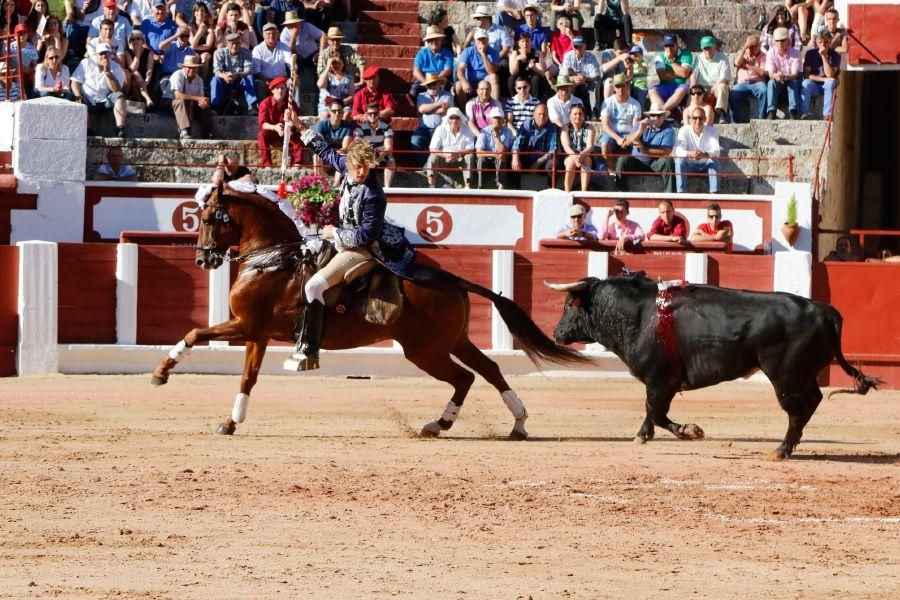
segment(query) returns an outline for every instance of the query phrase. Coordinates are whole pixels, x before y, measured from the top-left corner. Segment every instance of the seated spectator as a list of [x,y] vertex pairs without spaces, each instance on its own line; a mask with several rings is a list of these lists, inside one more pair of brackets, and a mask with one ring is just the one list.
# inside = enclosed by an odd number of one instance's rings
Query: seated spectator
[[661,82],[650,89],[649,96],[652,104],[662,104],[665,109],[670,111],[680,105],[688,91],[688,81],[692,73],[693,58],[690,52],[685,49],[678,49],[677,38],[674,34],[666,34],[663,38],[664,51],[656,56],[655,68]]
[[642,242],[647,237],[638,223],[627,218],[630,211],[630,205],[627,199],[621,198],[616,200],[613,207],[607,211],[605,223],[600,232],[599,240],[616,240],[617,244],[614,253],[621,254],[625,252],[626,245],[630,243],[633,246]]
[[797,25],[793,23],[790,13],[787,7],[782,4],[773,8],[769,19],[762,30],[761,45],[762,49],[767,55],[778,46],[775,43],[774,34],[777,29],[784,28],[788,31],[788,48],[793,48],[799,51],[802,47],[802,42],[800,33]]
[[[335,99],[330,103],[328,118],[320,120],[316,127],[316,132],[329,144],[331,148],[344,154],[353,138],[354,130],[356,126],[354,122],[344,119],[344,106],[342,101]],[[313,166],[317,173],[324,176],[331,169],[322,163],[321,159],[313,153]],[[335,172],[335,182],[340,180],[340,172]]]
[[375,66],[370,66],[365,69],[363,76],[364,86],[358,90],[354,96],[351,116],[354,121],[359,122],[365,119],[365,109],[370,104],[375,103],[380,107],[379,120],[389,123],[395,112],[395,106],[393,98],[389,93],[380,91],[379,86],[380,79],[379,75],[380,69]]
[[360,122],[354,131],[353,138],[366,141],[375,150],[376,168],[384,168],[384,187],[390,187],[393,179],[396,164],[392,155],[393,149],[393,132],[390,125],[379,120],[379,106],[373,103],[366,107],[366,119]]
[[218,26],[216,32],[216,45],[218,49],[228,47],[228,36],[237,33],[240,37],[240,47],[248,50],[254,48],[257,44],[258,40],[253,30],[254,20],[248,5],[239,4],[234,2],[224,2],[221,6],[218,17]]
[[345,105],[345,118],[349,118],[355,94],[355,80],[345,72],[345,64],[343,58],[339,55],[334,55],[329,61],[329,69],[321,73],[318,79],[319,95],[318,113],[320,119],[328,118],[328,107],[333,98],[340,99]]
[[883,247],[877,251],[877,257],[865,258],[865,263],[900,263],[900,255],[894,255],[892,249],[885,247]]
[[707,222],[701,223],[693,233],[691,239],[694,242],[722,241],[728,243],[730,247],[734,235],[732,222],[726,220],[722,220],[722,211],[720,206],[716,203],[712,203],[707,206]]
[[301,16],[305,15],[306,11],[303,0],[272,0],[268,4],[268,9],[265,16],[269,22],[273,22],[276,26],[281,27],[283,25],[288,13],[292,11]]
[[317,74],[319,75],[328,69],[331,59],[335,57],[339,57],[343,60],[347,74],[351,76],[354,81],[359,81],[361,75],[365,69],[365,59],[355,50],[353,46],[343,43],[344,36],[339,27],[330,27],[327,32],[326,37],[326,45],[319,53],[317,64]]
[[430,155],[424,167],[430,188],[434,188],[436,181],[436,170],[450,171],[462,167],[463,180],[465,189],[471,189],[471,176],[474,163],[474,154],[475,140],[471,130],[463,125],[464,115],[457,107],[450,107],[447,112],[443,124],[436,129],[430,143]]
[[203,65],[197,73],[207,82],[210,75],[209,70],[213,62],[213,55],[217,48],[216,39],[216,28],[210,8],[202,1],[197,1],[194,5],[189,25],[190,39],[190,47],[199,55]]
[[103,0],[102,7],[102,14],[97,16],[92,20],[88,35],[88,42],[92,39],[100,36],[100,26],[105,21],[109,21],[113,28],[112,34],[104,39],[112,48],[117,49],[123,53],[127,45],[127,40],[129,35],[133,30],[133,26],[129,18],[120,13],[118,7],[116,0]]
[[175,0],[173,5],[169,8],[172,16],[178,26],[184,26],[189,27],[193,17],[192,13],[197,4],[205,5],[206,0]]
[[347,20],[349,16],[350,4],[350,0],[341,0],[337,2],[334,0],[303,0],[305,11],[305,18],[310,24],[322,29],[327,27],[330,22]]
[[551,72],[554,76],[559,73],[559,68],[566,53],[573,49],[572,39],[578,35],[580,35],[580,31],[572,29],[572,19],[565,15],[559,15],[556,20],[556,29],[551,36],[550,45],[550,56],[556,68]]
[[[260,103],[258,118],[259,129],[257,140],[261,158],[262,166],[266,168],[272,167],[271,147],[282,149],[284,141],[284,113],[288,106],[287,78],[283,77],[276,77],[268,83],[270,95]],[[289,167],[302,164],[302,148],[299,131],[292,130],[289,146],[289,155],[284,163]]]
[[64,33],[60,19],[55,15],[51,14],[46,17],[46,22],[43,33],[38,36],[38,40],[35,46],[40,57],[44,56],[49,48],[56,48],[62,58],[60,64],[65,64],[69,46],[69,42]]
[[675,141],[675,133],[666,120],[669,112],[658,104],[652,106],[626,140],[626,145],[632,146],[632,155],[619,157],[616,166],[616,181],[619,191],[627,191],[627,172],[661,173],[664,192],[673,193],[675,189],[672,175],[674,164],[671,154]]
[[553,154],[559,147],[560,128],[550,121],[547,105],[539,104],[534,109],[533,118],[519,127],[513,143],[513,155],[510,163],[516,180],[514,189],[520,188],[519,174],[526,171],[546,173],[549,182],[549,174],[554,165]]
[[154,71],[156,67],[155,55],[147,45],[143,35],[140,31],[136,30],[129,35],[127,53],[128,72],[132,75],[127,83],[126,98],[134,100],[142,99],[146,104],[146,111],[155,106],[155,102],[150,93],[149,84],[154,78]]
[[624,41],[620,39],[616,39],[613,43],[612,49],[603,50],[600,54],[601,73],[602,79],[601,86],[604,99],[613,95],[614,91],[613,81],[616,75],[622,74],[630,78],[633,74],[633,68],[634,62],[628,50],[628,47]]
[[497,10],[493,20],[495,24],[514,30],[525,23],[523,11],[525,7],[527,0],[497,0]]
[[645,105],[648,94],[648,68],[644,58],[643,47],[636,45],[630,49],[628,53],[630,60],[626,59],[626,64],[631,70],[631,96],[641,105],[642,109]]
[[93,178],[96,181],[137,181],[137,176],[133,167],[124,163],[124,154],[123,149],[119,146],[109,146],[107,152],[107,161],[99,166]]
[[444,35],[438,28],[429,26],[423,39],[425,45],[416,54],[413,65],[413,74],[414,80],[410,89],[410,95],[415,99],[421,93],[425,91],[424,83],[429,73],[446,81],[452,76],[454,57],[452,52],[442,47]]
[[565,54],[560,69],[560,74],[568,76],[570,81],[574,84],[572,93],[581,100],[587,113],[593,115],[591,100],[592,93],[596,92],[597,85],[601,78],[601,71],[600,64],[594,55],[586,52],[584,39],[580,35],[573,38],[573,49]]
[[528,33],[522,32],[516,40],[516,48],[509,54],[509,96],[516,95],[515,87],[519,78],[525,78],[529,83],[529,87],[534,90],[536,94],[543,97],[547,95],[545,88],[550,89],[546,77],[546,73],[541,53],[533,47],[531,38]]
[[[581,5],[581,0],[551,0],[550,5],[551,15],[553,15],[550,20],[554,24],[558,23],[559,17],[565,17],[569,19],[573,30],[580,31],[583,29],[584,19],[580,9]],[[590,7],[590,1],[586,0],[585,5]]]
[[688,234],[688,228],[687,224],[683,218],[675,214],[673,203],[668,200],[661,200],[659,204],[659,216],[652,224],[649,233],[649,241],[663,241],[674,242],[683,244],[687,242]]
[[819,33],[814,35],[814,40],[817,46],[816,50],[806,51],[803,69],[805,79],[802,80],[801,89],[801,105],[800,110],[802,119],[808,119],[812,117],[809,113],[810,102],[813,97],[823,95],[823,115],[826,120],[831,116],[835,89],[837,87],[841,60],[840,55],[829,47],[828,33]]
[[705,122],[709,124],[714,123],[714,114],[713,107],[708,101],[709,94],[704,86],[697,84],[690,86],[689,102],[683,111],[681,127],[686,127],[690,125],[690,117],[693,113],[693,109],[698,108],[703,110],[706,116]]
[[210,179],[211,183],[217,185],[234,181],[245,181],[253,183],[257,183],[256,179],[248,168],[240,162],[240,156],[236,153],[229,153],[228,155],[220,154],[217,158],[217,165]]
[[112,110],[115,118],[116,137],[124,137],[127,117],[127,103],[122,91],[125,81],[125,75],[120,65],[112,59],[112,50],[106,44],[99,44],[96,49],[95,60],[90,57],[83,59],[70,78],[71,87],[75,102],[86,103],[89,113],[96,114]]
[[788,8],[792,22],[796,23],[801,37],[801,42],[804,46],[808,40],[809,27],[811,20],[811,9],[813,4],[813,0],[786,0],[784,5]]
[[456,58],[460,55],[464,47],[453,27],[449,26],[449,15],[446,9],[438,7],[431,12],[429,16],[427,26],[434,27],[439,31],[443,33],[442,48],[449,50]]
[[[6,61],[0,61],[0,100],[6,101],[7,100],[14,101],[24,99],[16,76],[16,71],[7,67]],[[7,80],[10,86],[7,89]],[[8,80],[6,76],[8,74],[10,76]]]
[[483,29],[478,29],[473,33],[474,40],[473,44],[465,48],[460,56],[457,68],[457,81],[455,85],[456,104],[463,105],[474,93],[477,85],[483,80],[487,81],[491,87],[491,96],[498,100],[500,91],[498,74],[501,59],[498,53],[488,45],[488,35]]
[[581,191],[588,191],[593,164],[592,154],[595,142],[596,132],[593,126],[587,123],[584,106],[579,104],[575,104],[570,107],[569,123],[561,130],[560,141],[565,154],[564,163],[565,171],[564,186],[565,192],[571,192],[576,175],[580,174]]
[[583,104],[579,98],[572,96],[571,92],[574,85],[566,75],[560,75],[557,79],[555,88],[557,93],[547,101],[547,106],[549,117],[552,123],[561,129],[569,124],[569,114],[571,106],[577,104]]
[[510,173],[509,169],[510,159],[509,151],[511,150],[513,141],[513,132],[506,126],[504,114],[499,107],[492,107],[488,113],[489,125],[481,130],[476,137],[475,149],[477,154],[478,188],[482,188],[482,177],[483,169],[486,163],[492,163],[495,171],[497,185],[497,189],[501,190],[510,185]]
[[233,99],[236,95],[240,104],[244,104],[237,109],[243,113],[249,109],[255,115],[257,98],[255,86],[252,75],[252,54],[248,49],[241,46],[241,38],[239,34],[234,33],[227,36],[227,47],[218,49],[214,54],[213,77],[211,84],[211,101],[214,109],[219,114],[227,114],[231,110]]
[[620,74],[615,77],[614,82],[615,94],[604,101],[601,111],[601,120],[602,134],[598,144],[608,172],[612,173],[617,161],[613,154],[620,151],[631,152],[632,141],[628,139],[638,125],[642,115],[642,110],[639,104],[630,95],[630,83],[625,76]]
[[[65,36],[69,40],[68,57],[71,61],[67,63],[71,70],[76,61],[80,61],[85,54],[87,37],[94,19],[102,14],[102,0],[84,0],[76,6],[75,2],[64,3],[66,14],[64,25]],[[26,6],[26,16],[30,7],[28,2],[12,2],[13,6]],[[161,2],[165,0],[155,0]]]
[[840,54],[846,54],[848,51],[848,36],[846,28],[839,25],[839,12],[832,8],[825,12],[824,19],[825,25],[825,29],[831,36],[829,43],[830,48]]
[[512,48],[513,43],[507,27],[492,22],[492,17],[489,8],[484,5],[477,5],[473,11],[472,17],[476,23],[474,28],[469,31],[465,39],[464,44],[466,46],[473,45],[474,35],[477,31],[481,30],[485,32],[488,38],[488,46],[497,52],[501,60],[505,60]]
[[[35,81],[35,69],[39,62],[37,50],[30,40],[27,26],[22,22],[14,27],[14,40],[8,46],[8,59],[5,44],[0,44],[0,55],[7,59],[11,71],[17,68],[21,72],[26,94],[30,97]],[[19,63],[19,56],[19,52],[21,56],[21,63]]]
[[693,108],[691,114],[691,124],[679,130],[674,148],[677,193],[683,193],[687,191],[687,183],[684,173],[708,173],[710,193],[718,193],[718,180],[719,162],[717,158],[720,152],[719,137],[717,131],[713,126],[705,124],[706,113],[699,108]]
[[598,233],[596,227],[591,223],[586,221],[587,211],[584,205],[575,202],[569,209],[570,222],[558,231],[556,238],[574,241],[594,241],[598,240]]
[[852,252],[852,246],[850,237],[842,236],[837,239],[835,248],[822,260],[826,262],[859,262],[860,258],[856,254]]
[[200,59],[195,53],[186,57],[180,65],[181,69],[172,75],[169,82],[172,109],[174,113],[181,140],[192,140],[191,127],[195,121],[199,124],[203,137],[211,137],[212,112],[210,99],[205,96],[203,82],[197,72],[200,65]]
[[627,43],[632,41],[632,20],[630,15],[629,0],[602,0],[595,3],[596,11],[593,25],[598,49],[604,49],[609,48],[615,39],[624,39]]
[[152,17],[145,18],[140,25],[140,31],[142,32],[147,43],[153,52],[159,56],[164,55],[164,50],[160,48],[160,44],[165,40],[171,38],[175,35],[178,28],[177,24],[170,18],[166,0],[153,0]]
[[788,31],[782,27],[774,32],[774,40],[775,48],[768,52],[766,62],[766,70],[769,77],[767,92],[767,118],[771,120],[776,118],[776,110],[779,99],[786,91],[788,99],[788,104],[790,117],[794,119],[799,117],[798,111],[801,92],[801,82],[802,74],[800,64],[801,60],[799,51],[789,46]]
[[714,36],[704,36],[700,41],[701,51],[694,59],[691,78],[692,84],[698,84],[709,90],[709,96],[705,99],[709,104],[713,104],[715,121],[709,120],[710,125],[714,122],[728,122],[728,112],[730,87],[733,76],[731,70],[729,61],[723,53],[717,50],[716,42]]
[[453,97],[445,90],[444,80],[432,74],[428,74],[423,84],[426,90],[418,95],[416,99],[416,106],[419,117],[418,124],[412,135],[411,144],[413,149],[423,151],[428,149],[435,130],[442,124],[444,116],[454,103]]
[[528,34],[533,49],[545,56],[550,50],[550,42],[552,35],[550,28],[540,25],[541,15],[539,6],[533,2],[528,2],[522,10],[524,22],[516,27],[514,31],[514,36],[517,41],[524,34]]
[[150,94],[155,99],[161,97],[167,99],[175,98],[169,89],[171,76],[181,69],[180,65],[189,57],[197,54],[190,46],[190,31],[184,27],[178,27],[173,35],[161,41],[158,47],[163,54],[160,63],[153,71],[153,79],[148,86]]
[[141,27],[143,20],[152,18],[154,9],[155,0],[132,0],[128,2],[125,11],[131,20],[133,25],[136,29]]
[[294,50],[298,56],[301,67],[315,68],[316,66],[313,61],[317,52],[324,49],[325,44],[324,33],[318,28],[299,17],[296,11],[290,11],[285,14],[284,27],[281,33],[281,41]]
[[496,109],[502,112],[502,107],[499,101],[490,97],[491,88],[487,81],[482,80],[477,87],[476,97],[468,101],[465,107],[465,112],[467,119],[467,124],[472,132],[473,137],[477,137],[483,129],[491,125],[489,114]]
[[737,72],[736,79],[737,83],[732,89],[729,103],[732,123],[747,122],[740,119],[739,114],[741,105],[748,95],[752,95],[756,98],[758,110],[756,118],[761,119],[765,118],[767,103],[767,74],[765,69],[766,55],[761,51],[760,40],[758,34],[750,34],[737,54],[734,63]]
[[53,96],[69,100],[73,100],[70,83],[70,73],[68,67],[62,63],[62,55],[56,47],[50,47],[47,51],[43,62],[36,67],[35,90],[40,96]]
[[[114,26],[114,22],[103,18],[99,25],[98,37],[89,37],[86,46],[86,54],[89,55],[95,54],[95,49],[98,44],[105,44],[110,47],[115,60],[125,69],[127,69],[128,64],[126,59],[127,53],[127,48],[125,43],[120,43],[119,39],[115,37]],[[128,74],[126,70],[126,81],[128,78]]]
[[515,81],[515,94],[508,98],[505,103],[505,111],[508,125],[515,136],[523,123],[531,119],[535,108],[539,103],[538,99],[530,94],[530,85],[528,81],[525,77],[518,77]]
[[290,66],[292,53],[290,48],[278,39],[279,34],[276,24],[268,23],[263,26],[263,41],[254,48],[251,54],[252,68],[257,98],[264,98],[269,95],[269,83],[275,79],[288,77],[290,73]]

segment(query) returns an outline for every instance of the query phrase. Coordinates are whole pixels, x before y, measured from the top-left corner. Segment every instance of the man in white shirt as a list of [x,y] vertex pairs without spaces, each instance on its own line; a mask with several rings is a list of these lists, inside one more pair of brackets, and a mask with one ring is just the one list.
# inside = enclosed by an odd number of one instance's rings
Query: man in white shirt
[[581,35],[573,37],[573,49],[567,52],[563,57],[560,73],[568,76],[574,85],[572,93],[581,100],[588,116],[593,114],[590,96],[597,88],[597,84],[602,75],[600,63],[594,55],[586,52],[585,43]]
[[718,180],[719,162],[717,158],[720,152],[720,147],[718,133],[713,126],[705,124],[706,116],[705,111],[700,107],[693,107],[690,117],[690,127],[683,127],[679,130],[673,153],[675,157],[676,190],[679,194],[687,191],[687,185],[685,173],[708,173],[710,193],[718,193]]
[[212,108],[210,99],[204,95],[203,79],[196,72],[202,63],[198,55],[190,55],[185,57],[184,62],[179,64],[180,69],[171,75],[170,82],[170,91],[172,99],[172,107],[179,130],[179,136],[181,140],[191,140],[191,124],[198,120],[204,137],[208,137],[211,132],[212,116]]
[[280,40],[297,53],[301,66],[316,69],[315,56],[324,47],[325,43],[324,31],[302,20],[296,11],[288,11],[285,15],[284,27],[281,33]]
[[465,189],[471,189],[471,175],[474,162],[474,154],[475,140],[471,130],[463,125],[464,115],[457,107],[451,107],[447,112],[443,124],[436,129],[430,143],[430,154],[425,166],[425,171],[428,179],[429,187],[434,188],[436,175],[435,170],[463,166],[463,177]]
[[263,42],[257,45],[252,51],[252,71],[258,99],[261,100],[270,95],[268,87],[270,81],[276,78],[289,76],[289,67],[292,53],[290,47],[279,39],[278,27],[273,23],[267,23],[263,28]]
[[607,166],[607,171],[612,174],[617,163],[617,158],[611,155],[619,150],[630,152],[634,142],[628,139],[631,132],[637,127],[642,116],[642,109],[640,104],[630,96],[630,82],[626,74],[619,74],[613,78],[614,94],[604,101],[601,110],[601,125],[602,133],[598,144]]
[[558,92],[548,100],[547,105],[550,121],[560,128],[564,128],[569,122],[569,110],[573,104],[583,104],[579,98],[572,96],[573,82],[565,75],[558,75],[555,88]]
[[691,78],[692,85],[699,84],[710,90],[711,100],[715,103],[715,114],[719,122],[728,122],[728,114],[730,85],[733,78],[729,59],[721,52],[717,51],[715,38],[711,36],[704,36],[700,41],[701,53],[694,57]]
[[96,55],[83,59],[70,77],[72,91],[76,102],[85,103],[90,113],[94,114],[113,110],[116,126],[116,137],[124,137],[127,114],[127,103],[122,91],[125,81],[125,75],[120,65],[112,59],[112,51],[108,44],[101,43],[96,46]]

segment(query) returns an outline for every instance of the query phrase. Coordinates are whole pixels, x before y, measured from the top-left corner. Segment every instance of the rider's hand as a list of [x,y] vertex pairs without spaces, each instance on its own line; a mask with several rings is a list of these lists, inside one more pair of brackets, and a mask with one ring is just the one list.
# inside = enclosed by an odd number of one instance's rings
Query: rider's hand
[[333,225],[326,225],[321,228],[321,234],[325,239],[334,240],[335,228]]

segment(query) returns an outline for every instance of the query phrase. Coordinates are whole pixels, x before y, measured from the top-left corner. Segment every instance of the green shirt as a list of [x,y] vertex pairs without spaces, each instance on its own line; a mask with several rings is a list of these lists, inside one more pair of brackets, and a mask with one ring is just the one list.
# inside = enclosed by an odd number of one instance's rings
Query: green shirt
[[[657,53],[655,65],[657,71],[665,71],[675,73],[671,62],[664,52]],[[676,57],[676,62],[684,66],[692,66],[693,62],[693,56],[687,49],[680,49]],[[686,79],[682,77],[678,77],[668,80],[669,82],[680,84],[685,83]]]

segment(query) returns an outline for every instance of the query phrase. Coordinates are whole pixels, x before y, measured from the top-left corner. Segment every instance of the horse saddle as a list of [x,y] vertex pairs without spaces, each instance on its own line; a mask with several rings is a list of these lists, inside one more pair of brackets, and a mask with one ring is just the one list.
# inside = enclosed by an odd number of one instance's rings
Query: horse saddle
[[[324,295],[326,307],[332,308],[341,314],[349,309],[354,311],[368,322],[378,325],[392,325],[402,314],[403,300],[400,278],[379,263],[373,258],[354,266],[344,274],[343,283],[330,288]],[[326,245],[331,251],[325,250],[316,257],[317,268],[321,268],[330,260],[334,253],[333,247]]]

